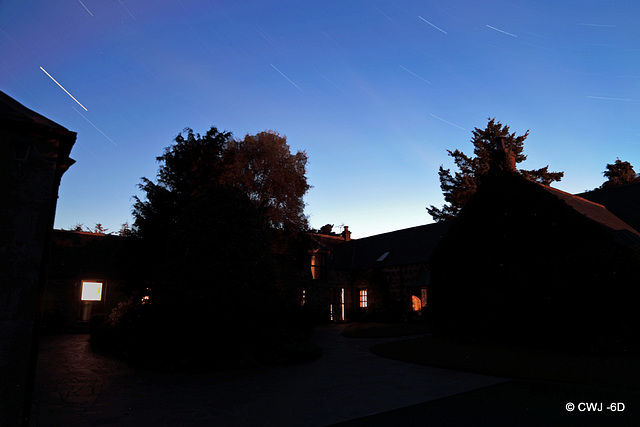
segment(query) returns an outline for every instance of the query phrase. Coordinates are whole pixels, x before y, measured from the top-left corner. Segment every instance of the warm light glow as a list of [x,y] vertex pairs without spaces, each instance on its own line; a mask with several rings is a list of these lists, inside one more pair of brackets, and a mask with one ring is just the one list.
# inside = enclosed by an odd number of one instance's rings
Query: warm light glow
[[[332,302],[330,305],[330,319],[333,321],[345,321],[345,288],[332,288],[331,292],[331,296]],[[335,313],[333,312],[335,308]]]
[[368,307],[368,298],[367,291],[366,289],[364,290],[360,290],[360,307],[362,307],[364,308]]
[[82,288],[81,301],[101,301],[102,289],[103,283],[98,282],[82,281]]
[[412,298],[412,305],[413,311],[420,311],[422,307],[421,300],[421,298],[417,296],[413,295]]
[[311,257],[311,269],[312,277],[315,281],[316,280],[321,278],[322,265],[323,261],[322,254],[312,254]]

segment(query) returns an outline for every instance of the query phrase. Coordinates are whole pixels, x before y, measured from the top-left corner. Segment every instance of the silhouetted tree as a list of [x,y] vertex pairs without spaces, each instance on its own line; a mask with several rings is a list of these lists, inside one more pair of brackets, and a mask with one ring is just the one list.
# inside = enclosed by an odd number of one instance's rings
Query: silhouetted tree
[[[515,132],[509,134],[509,126],[496,122],[495,118],[491,118],[484,130],[476,128],[472,131],[473,137],[470,142],[474,145],[474,157],[468,156],[456,149],[455,151],[447,150],[449,154],[460,171],[452,175],[450,169],[439,168],[439,179],[446,203],[441,209],[432,205],[426,209],[436,222],[454,218],[469,199],[476,191],[478,186],[487,175],[498,148],[497,144],[500,137],[504,137],[504,148],[509,151],[515,160],[516,164],[523,162],[527,157],[523,153],[523,144],[529,133],[528,129],[524,135],[516,136]],[[535,170],[517,170],[521,175],[532,181],[548,185],[563,178],[564,172],[548,172],[548,166]]]
[[640,181],[640,179],[634,170],[632,165],[626,161],[621,161],[618,157],[614,164],[606,164],[606,170],[602,174],[608,179],[602,184],[601,188],[608,188]]
[[117,233],[117,235],[125,237],[125,236],[129,236],[132,235],[132,231],[128,221],[122,224],[120,229]]
[[100,223],[96,223],[92,231],[91,229],[91,232],[95,234],[107,234],[108,228],[106,228]]
[[267,131],[252,135],[246,135],[243,140],[235,140],[230,143],[224,155],[226,169],[223,174],[223,183],[241,188],[264,214],[271,226],[278,229],[297,230],[304,230],[308,228],[307,218],[304,214],[304,196],[310,187],[306,178],[307,154],[302,150],[292,155],[285,136],[273,131]]
[[156,184],[144,176],[139,187],[146,195],[146,201],[134,196],[135,203],[133,207],[134,225],[134,233],[141,237],[154,238],[165,235],[167,231],[173,228],[181,211],[191,198],[209,187],[220,184],[220,176],[222,172],[222,156],[225,149],[232,139],[231,132],[221,132],[212,126],[205,135],[195,134],[189,127],[184,130],[185,136],[181,133],[174,140],[174,144],[165,148],[163,155],[156,158],[160,165]]
[[70,228],[69,227],[69,231],[73,231],[80,232],[84,231],[85,227],[83,223],[76,223],[75,225]]
[[[139,281],[138,295],[152,295],[146,304],[134,299],[120,317],[126,318],[133,311],[138,326],[128,328],[127,338],[133,351],[151,359],[161,358],[170,363],[184,359],[191,365],[201,366],[209,362],[225,365],[251,362],[277,363],[282,353],[281,340],[290,338],[291,319],[285,315],[285,304],[274,260],[272,236],[295,227],[304,227],[301,200],[307,188],[305,173],[306,155],[302,153],[292,156],[284,138],[270,131],[246,137],[244,141],[234,141],[231,134],[212,127],[203,137],[187,128],[157,159],[160,165],[156,183],[144,177],[140,186],[147,199],[134,198],[134,242],[144,276]],[[114,325],[123,325],[118,319],[111,319]],[[287,357],[304,358],[305,354],[292,355]]]
[[319,229],[318,234],[323,234],[327,235],[336,234],[332,232],[334,225],[332,224],[327,224],[325,225]]
[[255,135],[246,135],[243,140],[233,140],[231,132],[220,132],[213,126],[205,135],[195,134],[189,127],[175,138],[174,144],[166,148],[164,154],[156,159],[161,163],[156,184],[145,177],[139,187],[146,193],[146,202],[135,196],[134,212],[134,231],[139,235],[160,233],[173,225],[182,207],[194,196],[213,186],[225,185],[241,189],[258,208],[273,228],[296,230],[307,229],[307,220],[304,214],[304,196],[310,187],[307,183],[306,174],[307,155],[302,150],[292,155],[285,138],[274,131],[262,132]]

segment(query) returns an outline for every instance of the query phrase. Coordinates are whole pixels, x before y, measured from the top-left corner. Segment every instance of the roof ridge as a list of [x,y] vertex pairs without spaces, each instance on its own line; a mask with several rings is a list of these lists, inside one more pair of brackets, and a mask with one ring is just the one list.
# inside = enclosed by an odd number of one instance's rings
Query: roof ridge
[[579,196],[574,194],[572,194],[556,188],[542,184],[539,184],[543,187],[553,191],[561,193],[568,196],[572,198],[579,199],[579,200],[602,208],[605,209],[610,212],[604,205],[597,203]]

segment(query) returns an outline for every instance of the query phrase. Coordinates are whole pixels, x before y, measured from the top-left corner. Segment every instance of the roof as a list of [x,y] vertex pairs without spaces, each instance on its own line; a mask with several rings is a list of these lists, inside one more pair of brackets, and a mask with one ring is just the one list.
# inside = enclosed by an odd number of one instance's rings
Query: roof
[[123,240],[122,236],[110,234],[81,231],[57,229],[53,229],[53,240],[57,246],[77,247],[81,247],[96,241],[115,240]]
[[308,235],[312,240],[316,249],[325,250],[331,250],[334,246],[342,244],[346,242],[342,236],[336,235],[331,235],[315,233],[309,233]]
[[66,278],[73,278],[82,276],[86,278],[99,276],[107,278],[112,278],[120,275],[124,267],[125,245],[127,238],[114,235],[80,232],[54,229],[52,235],[53,245],[49,267],[49,277],[53,279]]
[[[75,161],[69,157],[77,136],[76,132],[72,132],[56,123],[37,113],[29,109],[0,90],[0,128],[3,132],[21,134],[23,138],[18,138],[14,141],[23,146],[29,144],[23,136],[28,135],[41,134],[38,138],[44,145],[55,151],[57,176],[61,176]],[[48,154],[41,153],[46,156]]]
[[0,120],[35,125],[63,131],[70,132],[65,128],[60,125],[33,111],[24,106],[0,90]]
[[331,268],[339,270],[364,269],[368,268],[412,264],[427,263],[432,252],[438,244],[440,240],[449,227],[450,222],[439,222],[405,229],[350,241],[335,248],[333,258],[329,261]]
[[640,233],[631,226],[608,210],[605,206],[586,199],[579,196],[573,195],[551,187],[542,186],[546,190],[560,199],[575,210],[592,220],[604,226],[616,231],[626,231],[639,237],[640,239]]
[[635,229],[640,231],[640,182],[630,184],[595,190],[579,194],[577,196],[605,206],[610,211]]

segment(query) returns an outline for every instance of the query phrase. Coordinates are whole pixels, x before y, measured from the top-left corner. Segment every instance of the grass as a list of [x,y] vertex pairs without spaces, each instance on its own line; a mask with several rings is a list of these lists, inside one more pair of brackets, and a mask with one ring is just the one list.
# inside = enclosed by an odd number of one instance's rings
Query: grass
[[383,357],[422,365],[440,367],[508,378],[581,384],[603,387],[609,387],[640,391],[640,357],[586,355],[520,348],[501,345],[479,344],[471,344],[431,337],[424,337],[375,345],[370,349],[373,353]]

